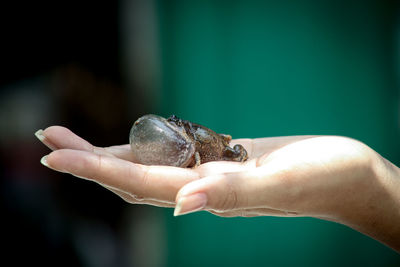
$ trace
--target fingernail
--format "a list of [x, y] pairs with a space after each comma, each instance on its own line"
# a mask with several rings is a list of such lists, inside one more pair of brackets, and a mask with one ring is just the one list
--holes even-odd
[[35, 132], [35, 136], [45, 145], [52, 150], [56, 150], [57, 149], [56, 146], [55, 146], [49, 142], [48, 138], [47, 140], [43, 133], [44, 131], [41, 129]]
[[39, 130], [35, 132], [35, 136], [42, 142], [44, 141], [45, 137], [43, 134], [43, 130], [41, 129], [39, 129]]
[[202, 193], [197, 193], [192, 195], [186, 196], [184, 196], [178, 199], [177, 204], [174, 211], [174, 216], [177, 216], [186, 214], [194, 212], [201, 210], [205, 207], [207, 202], [207, 198], [206, 194]]
[[47, 162], [47, 157], [49, 156], [45, 155], [47, 156], [43, 156], [40, 161], [40, 163], [47, 167], [49, 167], [48, 163]]

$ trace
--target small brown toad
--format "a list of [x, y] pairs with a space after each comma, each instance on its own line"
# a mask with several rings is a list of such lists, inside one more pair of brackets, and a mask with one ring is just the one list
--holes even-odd
[[231, 135], [218, 134], [208, 128], [177, 117], [173, 115], [167, 119], [156, 115], [149, 114], [141, 117], [134, 123], [130, 132], [130, 142], [132, 150], [137, 161], [142, 164], [149, 165], [164, 165], [182, 167], [193, 167], [211, 161], [218, 161], [222, 160], [244, 162], [247, 158], [247, 152], [242, 145], [236, 145], [232, 148], [228, 145], [231, 140]]

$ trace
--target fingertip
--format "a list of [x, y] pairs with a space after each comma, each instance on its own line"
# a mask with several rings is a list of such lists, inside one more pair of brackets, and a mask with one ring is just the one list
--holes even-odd
[[70, 159], [66, 159], [65, 155], [67, 155], [68, 151], [68, 149], [60, 149], [62, 150], [57, 150], [53, 151], [47, 155], [43, 156], [40, 161], [42, 165], [43, 165], [53, 170], [64, 173], [71, 173], [68, 171], [66, 171], [66, 166], [71, 161]]
[[42, 157], [40, 161], [40, 163], [46, 167], [49, 167], [47, 160], [48, 155], [46, 155]]
[[41, 161], [44, 160], [47, 165], [44, 165], [48, 167], [49, 167], [53, 165], [54, 165], [54, 161], [55, 159], [57, 160], [59, 152], [61, 151], [57, 150], [56, 151], [52, 151], [52, 152], [48, 154], [43, 157], [42, 157]]
[[207, 195], [203, 193], [196, 193], [194, 194], [182, 197], [178, 199], [177, 204], [174, 211], [174, 216], [178, 216], [194, 212], [199, 211], [204, 209], [207, 203]]
[[38, 129], [34, 134], [38, 139], [41, 142], [45, 145], [50, 149], [52, 150], [56, 150], [58, 148], [49, 140], [48, 135], [47, 128], [46, 130]]
[[194, 192], [196, 192], [197, 183], [196, 183], [198, 180], [194, 181], [193, 181], [186, 184], [177, 192], [175, 200], [176, 203], [179, 203], [179, 199], [183, 198], [184, 196], [189, 195]]
[[70, 131], [69, 129], [63, 126], [55, 125], [53, 125], [48, 127], [43, 131], [47, 132], [62, 131]]
[[44, 156], [40, 159], [40, 163], [44, 166], [48, 168], [57, 171], [64, 172], [66, 171], [63, 171], [54, 166], [54, 152], [52, 152], [49, 154]]
[[220, 210], [225, 208], [223, 206], [221, 209], [221, 199], [225, 199], [226, 191], [224, 180], [225, 174], [220, 174], [218, 175], [208, 176], [191, 182], [182, 187], [178, 192], [176, 196], [176, 202], [177, 204], [174, 212], [174, 216], [176, 216], [202, 210], [209, 208], [215, 210]]
[[181, 199], [195, 194], [202, 193], [206, 195], [207, 203], [206, 208], [214, 210], [226, 211], [242, 207], [246, 207], [251, 204], [255, 203], [257, 204], [260, 197], [257, 193], [259, 192], [260, 179], [251, 179], [255, 176], [246, 172], [241, 172], [237, 173], [227, 173], [210, 176], [191, 182], [182, 187], [177, 194], [176, 199], [177, 203]]
[[55, 125], [47, 127], [44, 131], [43, 129], [42, 134], [48, 139], [55, 139], [60, 136], [64, 136], [72, 134], [72, 133], [68, 128], [61, 126], [60, 126]]
[[66, 148], [79, 150], [92, 151], [94, 147], [90, 143], [77, 135], [67, 128], [62, 126], [55, 125], [48, 127], [44, 130], [40, 132], [40, 129], [38, 133], [45, 137], [43, 143], [51, 149], [54, 150]]
[[41, 129], [38, 130], [34, 133], [37, 138], [38, 138], [42, 143], [45, 138], [45, 136], [43, 134], [44, 131]]

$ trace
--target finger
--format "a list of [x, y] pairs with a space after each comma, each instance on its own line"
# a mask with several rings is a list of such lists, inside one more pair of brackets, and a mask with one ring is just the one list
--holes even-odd
[[81, 150], [89, 151], [93, 150], [93, 146], [88, 142], [75, 134], [67, 128], [60, 126], [51, 126], [44, 130], [39, 130], [36, 134], [41, 141], [47, 146], [51, 149], [54, 150], [65, 148]]
[[175, 214], [185, 213], [203, 209], [221, 212], [232, 211], [238, 209], [261, 208], [266, 208], [278, 210], [287, 210], [290, 202], [294, 199], [296, 188], [290, 187], [289, 179], [280, 179], [287, 174], [277, 171], [273, 166], [268, 166], [268, 168], [264, 166], [248, 171], [233, 173], [227, 173], [209, 176], [189, 183], [180, 189], [176, 197], [177, 204]]
[[67, 128], [60, 126], [51, 126], [44, 130], [45, 131], [40, 130], [34, 134], [42, 141], [42, 142], [52, 150], [65, 149], [71, 149], [94, 152], [98, 154], [107, 155], [112, 155], [119, 158], [134, 162], [137, 162], [130, 148], [130, 144], [107, 147], [103, 148], [94, 146], [87, 141], [75, 134]]
[[184, 185], [189, 182], [199, 178], [199, 175], [191, 169], [163, 166], [146, 166], [111, 157], [101, 155], [85, 151], [72, 150], [68, 149], [62, 149], [53, 152], [48, 155], [46, 160], [49, 167], [56, 170], [69, 173], [79, 177], [82, 177], [133, 195], [137, 198], [141, 199], [174, 202], [177, 191]]

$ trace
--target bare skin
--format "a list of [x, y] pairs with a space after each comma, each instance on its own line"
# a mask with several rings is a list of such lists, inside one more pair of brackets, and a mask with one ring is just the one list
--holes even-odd
[[350, 138], [331, 136], [298, 136], [232, 140], [231, 145], [240, 143], [247, 150], [249, 159], [244, 163], [221, 161], [209, 162], [194, 168], [183, 168], [164, 166], [147, 166], [135, 163], [129, 145], [125, 145], [102, 148], [93, 146], [64, 127], [53, 126], [37, 133], [38, 138], [53, 151], [42, 159], [42, 163], [52, 169], [96, 182], [115, 193], [129, 203], [153, 205], [163, 207], [175, 207], [175, 215], [181, 215], [200, 210], [205, 210], [222, 217], [282, 216], [286, 217], [303, 216], [314, 217], [341, 223], [372, 237], [400, 253], [400, 170], [366, 145]]

